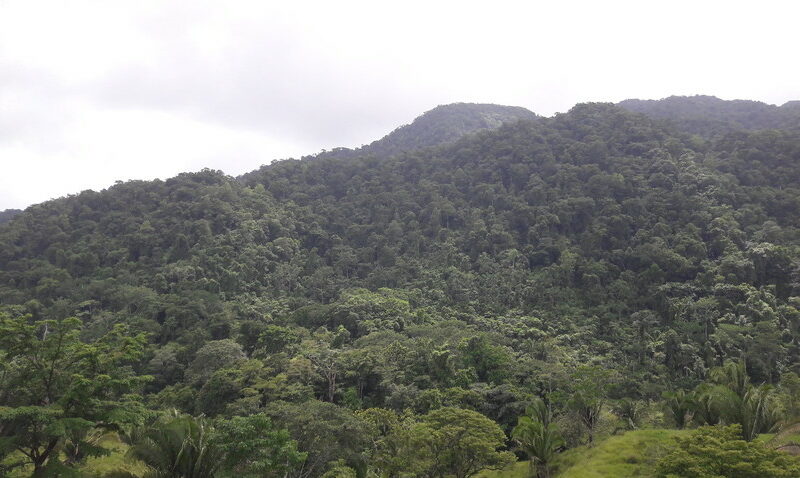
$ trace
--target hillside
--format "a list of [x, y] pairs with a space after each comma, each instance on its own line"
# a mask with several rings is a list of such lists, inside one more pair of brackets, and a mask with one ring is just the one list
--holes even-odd
[[617, 105], [634, 112], [643, 113], [651, 117], [669, 120], [683, 130], [706, 136], [714, 136], [740, 130], [788, 129], [796, 131], [800, 130], [800, 109], [796, 102], [788, 102], [781, 106], [769, 105], [761, 102], [745, 100], [726, 101], [712, 96], [673, 96], [659, 100], [624, 100]]
[[[149, 411], [171, 410], [221, 421], [264, 413], [308, 454], [301, 477], [321, 477], [326, 470], [381, 468], [428, 466], [425, 438], [455, 422], [473, 424], [496, 449], [512, 445], [508, 435], [534, 397], [543, 397], [556, 413], [568, 447], [578, 447], [593, 436], [577, 415], [575, 397], [597, 394], [603, 421], [626, 420], [623, 404], [663, 409], [663, 392], [694, 389], [708, 380], [716, 366], [738, 362], [743, 384], [773, 384], [784, 395], [792, 383], [786, 373], [800, 370], [800, 130], [718, 127], [715, 119], [697, 120], [716, 134], [700, 138], [677, 125], [611, 104], [587, 103], [548, 119], [522, 111], [469, 106], [439, 107], [360, 152], [275, 162], [237, 179], [209, 170], [153, 181], [132, 181], [32, 206], [0, 227], [0, 314], [11, 331], [30, 323], [76, 317], [81, 341], [109, 348], [123, 334], [142, 334], [140, 350], [107, 370], [151, 378], [137, 382], [134, 399]], [[1, 406], [23, 408], [26, 393], [0, 392]], [[793, 414], [789, 394], [768, 399]], [[505, 113], [532, 118], [499, 123]], [[387, 459], [403, 452], [409, 463]], [[20, 374], [15, 383], [24, 390], [27, 378]], [[670, 422], [654, 411], [660, 427]], [[508, 461], [508, 453], [485, 459]]]
[[[656, 478], [655, 464], [666, 452], [674, 446], [674, 438], [686, 433], [674, 430], [653, 429], [630, 431], [620, 435], [610, 436], [594, 447], [583, 446], [574, 448], [559, 455], [554, 466], [554, 477], [559, 478]], [[529, 478], [529, 463], [520, 462], [514, 467], [504, 470], [483, 472], [478, 478]]]
[[[517, 123], [472, 136], [438, 151], [403, 154], [390, 161], [361, 158], [278, 162], [248, 176], [245, 186], [215, 171], [187, 174], [166, 181], [132, 182], [34, 206], [0, 231], [0, 299], [5, 305], [24, 304], [37, 316], [84, 314], [88, 323], [125, 321], [150, 332], [164, 344], [193, 333], [216, 339], [239, 336], [242, 322], [269, 317], [307, 327], [345, 325], [354, 339], [383, 326], [400, 333], [423, 315], [463, 320], [500, 336], [511, 351], [527, 337], [549, 337], [570, 347], [578, 360], [607, 360], [644, 374], [678, 374], [689, 379], [742, 347], [752, 348], [791, 321], [797, 241], [798, 135], [789, 132], [739, 133], [701, 146], [646, 119], [610, 105], [588, 104], [552, 119]], [[408, 318], [371, 327], [339, 318], [332, 312], [346, 300], [344, 290], [392, 288], [411, 306]], [[656, 330], [673, 331], [663, 349], [644, 353], [626, 339], [632, 331], [631, 317], [646, 317]], [[764, 379], [775, 378], [776, 367], [797, 354], [791, 340], [767, 357], [752, 357], [754, 370]], [[730, 326], [753, 328], [747, 342], [708, 342], [728, 328], [729, 315], [754, 314], [755, 322]], [[737, 298], [758, 297], [763, 310], [745, 312]], [[705, 322], [700, 335], [691, 326], [702, 318]], [[299, 317], [291, 311], [314, 305]]]

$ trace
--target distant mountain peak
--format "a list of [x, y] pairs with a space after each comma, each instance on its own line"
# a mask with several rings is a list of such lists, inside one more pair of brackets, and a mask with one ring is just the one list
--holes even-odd
[[317, 155], [317, 157], [349, 157], [361, 155], [377, 155], [387, 157], [404, 152], [451, 143], [469, 134], [484, 130], [496, 129], [504, 123], [538, 118], [536, 114], [522, 107], [474, 103], [454, 103], [438, 106], [424, 113], [408, 124], [399, 127], [384, 137], [369, 144], [356, 149], [340, 148]]

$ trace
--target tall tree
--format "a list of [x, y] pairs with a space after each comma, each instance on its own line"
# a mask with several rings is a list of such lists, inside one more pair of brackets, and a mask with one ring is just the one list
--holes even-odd
[[9, 467], [32, 466], [32, 476], [58, 475], [75, 466], [74, 459], [63, 463], [59, 457], [67, 442], [72, 450], [81, 449], [86, 453], [70, 454], [74, 458], [104, 454], [107, 450], [91, 439], [93, 429], [112, 429], [121, 423], [136, 420], [129, 412], [137, 409], [129, 394], [144, 380], [134, 375], [128, 366], [142, 355], [145, 340], [142, 335], [134, 337], [128, 335], [124, 326], [118, 326], [94, 343], [88, 344], [80, 340], [82, 323], [79, 319], [49, 320], [31, 323], [27, 317], [12, 318], [0, 315], [0, 459], [15, 451], [19, 452]]
[[514, 462], [516, 458], [509, 452], [501, 450], [505, 443], [505, 435], [502, 430], [496, 423], [479, 413], [469, 410], [445, 407], [433, 411], [421, 418], [419, 423], [412, 429], [412, 446], [409, 450], [414, 458], [412, 466], [418, 474], [434, 478], [444, 478], [449, 475], [458, 478], [467, 478], [475, 475], [485, 469], [502, 469]]
[[305, 461], [307, 454], [298, 451], [296, 442], [292, 440], [287, 430], [276, 429], [269, 417], [260, 414], [246, 417], [237, 417], [219, 422], [217, 426], [215, 439], [224, 456], [221, 476], [228, 477], [255, 478], [278, 478], [287, 476]]

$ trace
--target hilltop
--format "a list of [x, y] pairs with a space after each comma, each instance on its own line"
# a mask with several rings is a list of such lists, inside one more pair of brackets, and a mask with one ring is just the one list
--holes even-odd
[[538, 117], [526, 108], [491, 104], [456, 103], [445, 105], [440, 105], [416, 118], [412, 123], [399, 127], [384, 137], [358, 149], [339, 148], [316, 156], [318, 157], [339, 158], [372, 155], [386, 157], [405, 152], [452, 143], [462, 137], [479, 131], [495, 129], [506, 123], [521, 120], [530, 120]]

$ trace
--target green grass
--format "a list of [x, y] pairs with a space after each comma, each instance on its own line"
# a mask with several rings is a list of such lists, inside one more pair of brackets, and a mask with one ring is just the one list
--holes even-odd
[[477, 478], [528, 478], [532, 475], [529, 474], [529, 462], [525, 461], [518, 462], [506, 469], [498, 471], [485, 471], [477, 475]]
[[[627, 432], [621, 435], [611, 436], [596, 443], [593, 447], [583, 446], [571, 449], [559, 455], [554, 464], [554, 478], [645, 478], [654, 476], [654, 464], [674, 443], [674, 437], [687, 433], [686, 431], [659, 429], [650, 429]], [[506, 470], [482, 473], [476, 476], [480, 478], [530, 478], [528, 462], [519, 462]]]
[[[90, 457], [86, 461], [79, 469], [81, 476], [89, 478], [102, 478], [107, 474], [111, 472], [127, 472], [135, 476], [142, 476], [146, 470], [146, 468], [143, 463], [129, 459], [125, 456], [128, 448], [125, 444], [120, 441], [116, 434], [108, 434], [101, 439], [100, 443], [106, 448], [111, 449], [111, 454], [107, 456], [95, 457]], [[32, 471], [32, 467], [28, 466], [23, 468], [19, 468], [8, 474], [9, 478], [25, 478], [30, 476]]]
[[119, 441], [118, 437], [114, 433], [104, 437], [101, 442], [103, 446], [112, 450], [111, 454], [107, 456], [95, 457], [88, 458], [85, 464], [81, 467], [81, 471], [84, 476], [91, 477], [101, 477], [110, 472], [117, 472], [124, 471], [136, 476], [140, 476], [147, 470], [143, 463], [129, 459], [125, 456], [128, 448], [125, 444]]
[[761, 442], [770, 447], [777, 448], [787, 445], [796, 445], [800, 444], [800, 423], [794, 423], [784, 428], [779, 432], [775, 434], [762, 434], [755, 440]]
[[560, 478], [608, 478], [653, 477], [654, 465], [674, 443], [674, 438], [687, 432], [676, 430], [652, 429], [627, 432], [621, 435], [612, 436], [590, 447], [584, 446], [569, 450], [558, 456], [555, 465], [558, 471], [556, 475]]

